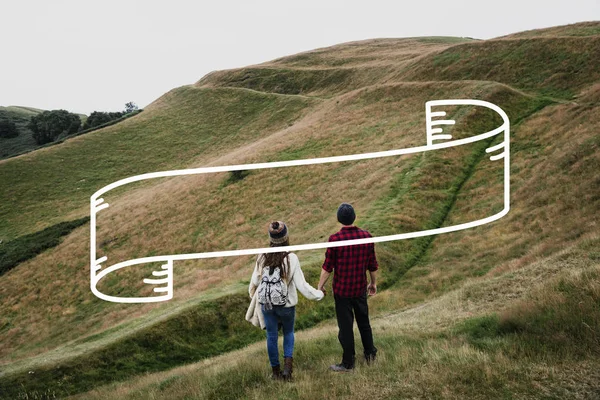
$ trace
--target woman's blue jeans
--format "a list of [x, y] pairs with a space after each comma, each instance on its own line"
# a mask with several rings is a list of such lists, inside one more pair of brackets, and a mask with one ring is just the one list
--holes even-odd
[[293, 357], [294, 340], [295, 307], [273, 306], [273, 310], [265, 310], [263, 304], [262, 308], [267, 332], [267, 350], [271, 366], [274, 367], [280, 365], [279, 359], [278, 342], [278, 325], [280, 321], [283, 329], [283, 341], [284, 357]]

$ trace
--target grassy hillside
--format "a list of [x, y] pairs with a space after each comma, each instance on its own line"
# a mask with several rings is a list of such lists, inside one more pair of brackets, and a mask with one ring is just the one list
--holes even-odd
[[384, 83], [390, 75], [401, 70], [408, 64], [426, 54], [437, 52], [457, 43], [471, 42], [472, 39], [448, 37], [425, 37], [427, 38], [379, 39], [348, 43], [328, 48], [319, 49], [282, 58], [258, 65], [239, 69], [213, 72], [200, 80], [197, 85], [201, 87], [240, 87], [267, 92], [287, 94], [315, 96], [328, 98], [332, 96], [370, 85]]
[[[274, 389], [278, 397], [306, 398], [327, 395], [433, 397], [591, 397], [599, 391], [591, 373], [585, 376], [577, 370], [593, 371], [598, 365], [598, 229], [600, 205], [600, 145], [596, 128], [600, 122], [600, 71], [596, 23], [586, 23], [514, 38], [483, 41], [459, 38], [381, 39], [349, 43], [277, 59], [260, 65], [209, 74], [194, 85], [174, 89], [138, 115], [118, 124], [0, 163], [0, 239], [13, 242], [52, 226], [88, 215], [89, 196], [103, 185], [134, 174], [170, 169], [296, 159], [380, 151], [425, 144], [424, 103], [432, 99], [475, 98], [495, 102], [507, 112], [511, 121], [512, 211], [498, 222], [466, 231], [376, 245], [381, 268], [380, 293], [369, 301], [383, 355], [377, 369], [360, 368], [355, 375], [331, 386], [322, 371], [338, 357], [331, 297], [320, 303], [300, 302], [297, 328], [319, 327], [298, 334], [298, 382], [285, 387], [266, 382], [264, 344], [173, 370], [98, 389], [84, 396], [146, 398], [150, 397], [257, 398]], [[355, 204], [359, 224], [377, 236], [463, 223], [501, 210], [499, 173], [485, 158], [488, 143], [387, 159], [252, 172], [239, 181], [232, 181], [227, 173], [157, 180], [112, 193], [98, 233], [102, 250], [112, 260], [160, 254], [233, 249], [267, 245], [264, 227], [271, 218], [288, 222], [293, 244], [323, 241], [338, 228], [334, 210], [342, 200]], [[144, 373], [164, 370], [240, 348], [262, 337], [241, 319], [246, 307], [244, 291], [253, 261], [250, 257], [180, 262], [175, 264], [175, 298], [167, 303], [138, 305], [113, 304], [97, 300], [89, 291], [89, 225], [74, 229], [58, 245], [0, 275], [0, 370], [0, 392], [43, 396], [75, 394], [115, 380], [125, 380]], [[468, 107], [450, 111], [457, 124], [452, 133], [456, 137], [492, 129], [499, 123], [490, 114]], [[131, 269], [101, 283], [104, 290], [130, 294], [144, 293], [144, 269]], [[305, 274], [316, 284], [323, 251], [299, 252]], [[194, 332], [222, 321], [213, 337], [199, 338]], [[586, 343], [582, 353], [573, 343]]]
[[[37, 108], [18, 106], [10, 106], [6, 107], [0, 106], [0, 118], [7, 118], [13, 121], [16, 125], [19, 132], [18, 136], [14, 138], [0, 138], [0, 160], [31, 151], [43, 147], [36, 143], [33, 137], [33, 132], [27, 126], [32, 117], [45, 111]], [[83, 124], [88, 116], [82, 114], [79, 114]]]
[[[349, 198], [364, 210], [362, 224], [378, 235], [429, 227], [441, 222], [455, 193], [447, 190], [466, 178], [462, 159], [470, 155], [451, 153], [445, 162], [432, 153], [412, 158], [407, 162], [402, 159], [361, 162], [342, 169], [340, 165], [317, 166], [304, 170], [294, 169], [276, 174], [267, 171], [253, 173], [239, 183], [223, 187], [226, 176], [203, 179], [194, 177], [166, 181], [141, 189], [126, 197], [127, 203], [113, 201], [107, 219], [115, 218], [114, 223], [100, 226], [99, 236], [106, 239], [103, 247], [111, 259], [122, 259], [131, 254], [148, 255], [164, 252], [191, 252], [264, 245], [264, 232], [260, 228], [270, 217], [269, 213], [281, 214], [294, 230], [294, 244], [322, 240], [338, 226], [331, 215], [341, 200]], [[22, 264], [4, 277], [7, 286], [4, 293], [19, 310], [10, 321], [22, 329], [8, 332], [2, 351], [17, 357], [36, 350], [36, 343], [23, 340], [33, 333], [47, 345], [56, 345], [66, 339], [71, 340], [89, 332], [108, 318], [122, 319], [130, 316], [130, 306], [96, 302], [88, 289], [87, 252], [88, 231], [80, 228], [58, 247], [31, 261]], [[385, 128], [359, 124], [377, 112], [380, 117], [374, 125], [386, 120], [391, 127], [399, 125], [405, 129], [393, 129], [398, 147], [406, 147], [424, 142], [421, 122], [423, 117], [422, 98], [440, 90], [437, 85], [404, 85], [400, 84], [355, 93], [316, 123], [321, 129], [298, 135], [270, 148], [241, 152], [231, 163], [263, 159], [274, 160], [387, 149], [385, 141], [393, 140], [391, 134], [384, 137], [379, 134]], [[248, 257], [184, 262], [177, 265], [176, 289], [178, 297], [174, 302], [181, 301], [214, 284], [247, 278]], [[376, 201], [398, 203], [391, 178], [395, 171], [408, 171], [417, 161], [422, 172], [412, 177], [414, 187], [433, 185], [428, 175], [442, 164], [452, 163], [457, 176], [447, 172], [428, 190], [419, 191], [403, 206], [405, 215], [411, 215], [413, 220], [399, 226], [387, 226], [386, 221], [391, 215], [391, 209], [381, 207]], [[393, 244], [402, 250], [382, 248], [381, 258], [387, 267], [383, 279], [396, 280], [421, 250], [424, 242], [417, 240]], [[49, 272], [35, 267], [41, 263], [60, 266], [52, 271], [56, 284], [42, 288], [38, 298], [21, 290], [25, 275], [29, 284], [43, 279]], [[491, 100], [508, 89], [486, 84], [448, 84], [448, 92], [487, 93]], [[536, 101], [508, 91], [506, 105], [519, 113], [530, 112], [538, 107]], [[142, 290], [141, 277], [145, 270], [139, 269], [121, 277], [122, 289], [131, 292]], [[289, 195], [303, 191], [304, 202], [294, 201], [294, 210], [289, 209]], [[73, 283], [70, 291], [56, 291], [60, 281]], [[231, 230], [219, 230], [220, 221], [231, 221]], [[342, 119], [345, 124], [343, 137], [332, 133], [339, 131]], [[379, 100], [382, 96], [393, 100], [382, 106]], [[329, 176], [335, 176], [335, 181], [323, 186]], [[320, 252], [312, 252], [311, 258], [320, 259]], [[140, 313], [154, 306], [138, 307]], [[398, 113], [398, 107], [407, 107], [405, 113]], [[323, 204], [322, 209], [315, 209], [315, 204]], [[53, 309], [51, 303], [62, 305]], [[72, 310], [65, 315], [64, 308]], [[478, 122], [474, 115], [472, 124]], [[432, 210], [440, 210], [431, 216]]]
[[4, 107], [0, 106], [0, 118], [7, 118], [13, 121], [16, 125], [19, 132], [18, 136], [14, 138], [0, 138], [0, 160], [15, 154], [35, 148], [37, 145], [32, 136], [32, 132], [26, 127], [31, 117], [44, 111], [33, 108], [14, 106]]
[[458, 45], [438, 53], [420, 59], [408, 68], [403, 78], [409, 80], [457, 80], [461, 79], [488, 80], [504, 83], [529, 92], [564, 99], [571, 99], [583, 89], [600, 79], [597, 65], [600, 60], [600, 36], [584, 37], [533, 38], [489, 41]]
[[[297, 399], [369, 398], [485, 399], [490, 398], [596, 398], [600, 393], [598, 374], [600, 348], [599, 337], [600, 267], [595, 250], [600, 243], [597, 238], [521, 268], [498, 276], [468, 281], [462, 287], [418, 307], [399, 312], [381, 313], [372, 322], [380, 359], [372, 368], [360, 362], [353, 374], [337, 374], [326, 371], [329, 365], [338, 362], [340, 356], [333, 322], [296, 335], [295, 382], [288, 384], [269, 381], [264, 365], [255, 361], [266, 356], [263, 343], [198, 363], [102, 387], [72, 399], [108, 399], [114, 397], [126, 399], [224, 399], [293, 398]], [[356, 353], [362, 352], [358, 343]], [[564, 269], [567, 259], [569, 270]]]
[[[0, 183], [3, 187], [0, 193], [0, 238], [9, 239], [38, 230], [70, 217], [78, 217], [88, 214], [89, 196], [98, 189], [116, 180], [132, 175], [155, 170], [182, 168], [191, 164], [207, 162], [206, 158], [248, 142], [260, 135], [286, 127], [301, 115], [304, 109], [315, 102], [310, 99], [300, 99], [225, 89], [208, 91], [191, 87], [183, 87], [168, 93], [150, 109], [117, 125], [69, 140], [63, 144], [0, 162], [3, 173], [10, 178]], [[168, 109], [160, 103], [169, 103]]]

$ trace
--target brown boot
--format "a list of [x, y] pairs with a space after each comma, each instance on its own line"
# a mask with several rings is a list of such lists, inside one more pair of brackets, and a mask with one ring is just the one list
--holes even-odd
[[280, 365], [276, 365], [278, 366], [272, 367], [272, 372], [271, 379], [276, 380], [282, 379], [281, 378], [281, 374]]
[[293, 358], [291, 357], [285, 357], [284, 360], [284, 369], [282, 375], [282, 379], [286, 380], [290, 380], [292, 379], [293, 365]]

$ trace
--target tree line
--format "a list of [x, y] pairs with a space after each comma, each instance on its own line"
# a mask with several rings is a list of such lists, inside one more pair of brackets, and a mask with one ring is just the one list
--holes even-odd
[[[138, 106], [133, 101], [125, 104], [125, 110], [121, 112], [107, 112], [93, 111], [83, 124], [79, 115], [63, 110], [59, 110], [45, 111], [32, 117], [27, 126], [33, 133], [32, 135], [37, 144], [40, 145], [52, 142], [61, 137], [67, 136], [82, 131], [97, 127], [120, 118], [126, 115], [138, 110]], [[9, 116], [3, 116], [0, 120], [0, 138], [12, 138], [18, 136], [19, 132], [16, 125]]]

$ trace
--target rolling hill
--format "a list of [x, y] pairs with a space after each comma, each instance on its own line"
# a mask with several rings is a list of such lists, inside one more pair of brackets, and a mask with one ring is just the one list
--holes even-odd
[[[263, 334], [242, 320], [248, 301], [245, 291], [254, 259], [248, 257], [186, 261], [175, 264], [175, 299], [159, 304], [115, 304], [98, 300], [89, 290], [89, 225], [77, 227], [45, 251], [0, 275], [0, 398], [78, 395], [89, 398], [265, 398], [267, 394], [295, 398], [378, 397], [441, 398], [593, 398], [600, 395], [597, 372], [600, 365], [600, 230], [600, 135], [600, 22], [589, 22], [484, 40], [443, 37], [366, 40], [319, 49], [239, 69], [213, 72], [191, 85], [173, 89], [146, 108], [144, 112], [119, 123], [61, 143], [0, 162], [0, 240], [10, 243], [89, 214], [89, 196], [101, 187], [128, 176], [154, 171], [365, 153], [417, 146], [423, 143], [426, 100], [472, 97], [502, 106], [511, 119], [511, 213], [496, 222], [461, 232], [376, 244], [381, 270], [380, 293], [370, 300], [376, 339], [382, 348], [380, 364], [373, 369], [362, 365], [352, 377], [330, 376], [323, 371], [338, 358], [332, 298], [317, 303], [299, 302], [297, 319], [297, 381], [284, 387], [267, 381]], [[340, 201], [352, 201], [358, 213], [357, 223], [377, 236], [447, 226], [478, 218], [497, 207], [498, 173], [484, 161], [489, 142], [448, 153], [429, 152], [401, 157], [253, 172], [236, 182], [227, 173], [158, 179], [116, 191], [99, 232], [105, 239], [100, 245], [113, 259], [265, 246], [265, 226], [270, 219], [283, 219], [290, 225], [292, 244], [323, 241], [338, 228], [333, 214]], [[497, 121], [479, 109], [453, 109], [456, 137], [495, 128]], [[104, 289], [127, 295], [144, 292], [144, 270], [130, 270], [102, 283]], [[306, 276], [316, 284], [323, 251], [298, 252]]]
[[[31, 117], [41, 113], [45, 110], [30, 107], [16, 106], [10, 106], [6, 107], [0, 106], [0, 118], [6, 118], [12, 120], [16, 125], [19, 132], [18, 136], [14, 138], [0, 138], [0, 160], [40, 148], [33, 138], [33, 133], [27, 126]], [[87, 115], [79, 114], [80, 117], [84, 123]]]

